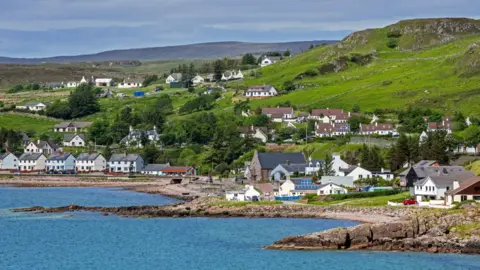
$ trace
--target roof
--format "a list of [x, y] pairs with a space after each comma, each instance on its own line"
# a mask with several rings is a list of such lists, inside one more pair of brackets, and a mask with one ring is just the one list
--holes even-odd
[[[305, 163], [300, 163], [302, 164], [289, 164], [291, 165], [283, 164], [279, 164], [279, 166], [281, 166], [288, 172], [305, 172], [305, 168], [309, 165]], [[277, 166], [278, 168], [278, 165]]]
[[477, 185], [480, 187], [480, 176], [476, 176], [468, 179], [462, 182], [458, 188], [454, 190], [450, 190], [445, 193], [448, 195], [452, 195], [465, 194], [469, 195], [468, 194], [464, 192], [471, 187]]
[[36, 105], [42, 104], [46, 106], [51, 105], [51, 102], [31, 102], [24, 105], [25, 106], [29, 107], [38, 106]]
[[442, 122], [428, 122], [428, 129], [431, 130], [436, 130], [451, 129], [452, 127], [452, 123], [448, 121], [444, 121]]
[[319, 189], [321, 185], [320, 185], [313, 183], [311, 179], [292, 179], [291, 181], [294, 183], [296, 192], [297, 191], [302, 190], [317, 190]]
[[275, 188], [272, 184], [268, 183], [263, 183], [265, 184], [256, 184], [255, 187], [259, 189], [264, 193], [273, 193]]
[[263, 85], [261, 86], [249, 86], [247, 90], [247, 92], [268, 92], [274, 87], [270, 85]]
[[332, 125], [328, 123], [318, 123], [317, 126], [317, 133], [320, 134], [330, 134], [332, 133], [334, 129], [333, 125]]
[[344, 172], [348, 174], [355, 170], [357, 167], [358, 169], [358, 166], [352, 165], [351, 165], [347, 168], [340, 168], [339, 171]]
[[50, 140], [46, 141], [32, 142], [38, 147], [36, 148], [43, 149], [46, 145], [50, 146], [50, 148], [54, 149], [58, 149], [59, 147], [54, 141]]
[[57, 153], [53, 153], [47, 160], [51, 161], [52, 160], [66, 160], [69, 156], [73, 155], [71, 153], [67, 152], [55, 152]]
[[455, 180], [459, 181], [463, 181], [472, 177], [475, 176], [473, 172], [468, 171], [464, 171], [462, 172], [457, 172], [448, 174], [443, 174], [431, 175], [421, 180], [415, 182], [414, 185], [417, 186], [421, 186], [425, 184], [428, 180], [428, 179], [432, 180], [435, 184], [435, 185], [443, 187], [444, 186], [448, 186], [452, 185]]
[[306, 164], [307, 162], [303, 154], [304, 153], [292, 153], [274, 152], [270, 152], [266, 153], [258, 152], [258, 158], [262, 169], [273, 169], [280, 164]]
[[167, 167], [163, 169], [162, 168], [162, 172], [167, 173], [185, 173], [192, 169], [192, 167], [182, 166], [169, 166], [171, 167]]
[[65, 142], [69, 142], [75, 138], [77, 136], [79, 136], [84, 142], [85, 140], [85, 135], [83, 134], [64, 134], [64, 138], [63, 141]]
[[182, 79], [182, 74], [180, 73], [173, 73], [170, 75], [173, 79], [177, 80], [177, 81]]
[[96, 77], [95, 82], [110, 82], [114, 80], [111, 78], [97, 78]]
[[268, 129], [267, 127], [263, 127], [245, 126], [241, 126], [243, 127], [239, 127], [238, 130], [241, 134], [255, 134], [257, 130], [259, 130], [263, 132], [266, 136], [268, 133]]
[[110, 157], [109, 162], [126, 161], [135, 161], [141, 156], [137, 154], [114, 154]]
[[[463, 172], [466, 170], [461, 166], [433, 166], [431, 167], [412, 167], [411, 169], [413, 169], [418, 178], [424, 178], [432, 175], [436, 175], [443, 174], [443, 175], [459, 173], [459, 172]], [[401, 175], [406, 175], [410, 168], [405, 171], [400, 174]]]
[[428, 167], [432, 166], [436, 163], [438, 163], [438, 161], [434, 160], [422, 160], [412, 166], [415, 167], [424, 167], [422, 166]]
[[336, 117], [344, 115], [344, 113], [342, 109], [332, 109], [326, 108], [328, 109], [313, 109], [311, 114], [312, 116], [316, 116], [318, 117], [322, 115], [324, 116], [328, 116], [329, 117], [334, 115]]
[[43, 157], [43, 153], [23, 153], [19, 158], [19, 160], [38, 160], [42, 155]]
[[169, 164], [150, 164], [146, 166], [143, 170], [144, 171], [161, 171], [166, 168], [170, 166]]
[[93, 161], [97, 159], [101, 154], [97, 153], [96, 153], [88, 152], [90, 153], [82, 153], [78, 156], [76, 160], [79, 161]]
[[128, 78], [124, 80], [124, 83], [128, 83], [141, 84], [143, 83], [143, 79], [134, 79]]
[[0, 160], [3, 160], [4, 159], [11, 154], [14, 155], [12, 153], [8, 152], [5, 153], [1, 155], [0, 156]]
[[263, 108], [262, 110], [262, 114], [265, 114], [270, 115], [273, 117], [280, 118], [284, 116], [286, 114], [293, 114], [294, 111], [293, 108], [289, 107], [277, 107], [273, 108]]
[[393, 130], [393, 125], [391, 124], [382, 124], [376, 123], [374, 124], [360, 124], [360, 130], [363, 131], [389, 131]]

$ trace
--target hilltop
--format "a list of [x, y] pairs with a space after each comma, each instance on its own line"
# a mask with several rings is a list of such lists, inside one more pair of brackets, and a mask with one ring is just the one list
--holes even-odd
[[478, 107], [480, 100], [478, 81], [480, 73], [480, 21], [461, 18], [446, 18], [444, 19], [424, 19], [403, 21], [378, 29], [370, 29], [353, 33], [337, 44], [318, 47], [296, 55], [273, 65], [263, 68], [259, 77], [245, 81], [244, 86], [255, 84], [272, 84], [279, 89], [283, 89], [285, 82], [292, 82], [297, 90], [281, 96], [265, 100], [251, 101], [254, 108], [289, 101], [301, 109], [320, 107], [339, 107], [350, 110], [354, 104], [359, 104], [363, 112], [378, 109], [401, 109], [411, 105], [426, 107], [448, 112], [459, 110], [469, 114], [480, 114]]
[[247, 53], [255, 53], [259, 54], [271, 51], [284, 51], [289, 50], [293, 53], [297, 53], [307, 49], [311, 44], [316, 45], [337, 43], [338, 41], [325, 40], [321, 41], [316, 40], [314, 41], [306, 41], [275, 43], [259, 43], [237, 42], [225, 42], [203, 43], [184, 45], [160, 47], [130, 49], [106, 51], [94, 54], [71, 56], [60, 56], [44, 58], [18, 58], [0, 57], [0, 64], [29, 64], [52, 63], [89, 62], [117, 61], [126, 60], [139, 60], [144, 61], [161, 60], [184, 59], [202, 59], [224, 57], [237, 57]]

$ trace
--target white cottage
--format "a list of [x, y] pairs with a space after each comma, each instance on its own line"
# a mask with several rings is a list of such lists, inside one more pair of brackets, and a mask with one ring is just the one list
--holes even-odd
[[131, 172], [135, 173], [137, 172], [141, 172], [144, 167], [144, 160], [140, 155], [136, 154], [115, 154], [110, 157], [108, 164], [109, 170], [111, 172], [127, 173]]
[[17, 157], [13, 154], [9, 152], [8, 152], [1, 155], [0, 156], [0, 170], [17, 170], [19, 167], [19, 161]]
[[86, 140], [84, 135], [82, 134], [64, 134], [63, 144], [64, 146], [79, 147], [85, 147], [86, 145]]
[[199, 75], [197, 75], [192, 79], [192, 83], [195, 85], [203, 83], [205, 81], [204, 78]]
[[226, 191], [226, 199], [229, 201], [255, 201], [260, 200], [260, 198], [261, 194], [253, 187], [255, 186], [246, 185], [244, 189], [240, 191]]
[[119, 83], [117, 87], [120, 88], [124, 89], [129, 88], [138, 88], [143, 86], [143, 79], [132, 79], [128, 78], [123, 81], [124, 82]]
[[321, 196], [324, 195], [343, 194], [347, 194], [348, 192], [349, 191], [345, 188], [339, 185], [332, 183], [324, 183], [326, 184], [321, 184], [318, 190], [317, 191], [317, 195]]
[[88, 152], [90, 153], [82, 153], [77, 157], [76, 162], [76, 171], [79, 172], [104, 172], [107, 168], [107, 164], [106, 160], [102, 154]]
[[27, 172], [36, 171], [44, 171], [45, 169], [46, 158], [44, 154], [42, 153], [23, 153], [19, 158], [19, 169], [22, 171], [29, 171]]
[[68, 152], [57, 152], [53, 154], [46, 160], [46, 165], [45, 169], [46, 171], [57, 172], [74, 171], [75, 169], [76, 158], [70, 153]]
[[457, 181], [461, 184], [466, 180], [471, 178], [475, 176], [473, 172], [467, 171], [452, 173], [445, 175], [441, 174], [433, 176], [429, 176], [425, 178], [414, 183], [414, 185], [411, 191], [419, 202], [420, 202], [426, 199], [432, 199], [437, 200], [444, 199], [446, 192], [454, 189], [454, 182]]

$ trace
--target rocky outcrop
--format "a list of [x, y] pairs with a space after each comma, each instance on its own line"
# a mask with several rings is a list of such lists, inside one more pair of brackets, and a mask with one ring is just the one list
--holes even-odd
[[317, 233], [310, 234], [302, 236], [288, 237], [276, 242], [272, 245], [267, 247], [269, 249], [287, 249], [302, 250], [306, 249], [323, 250], [342, 249], [359, 250], [363, 249], [370, 250], [422, 251], [424, 252], [461, 253], [473, 253], [480, 254], [480, 238], [474, 232], [469, 235], [464, 235], [460, 237], [454, 233], [450, 232], [452, 227], [480, 223], [480, 212], [477, 208], [465, 215], [461, 214], [455, 214], [451, 215], [446, 213], [438, 214], [427, 216], [416, 215], [407, 220], [387, 223], [371, 224], [363, 224], [350, 228], [339, 228]]

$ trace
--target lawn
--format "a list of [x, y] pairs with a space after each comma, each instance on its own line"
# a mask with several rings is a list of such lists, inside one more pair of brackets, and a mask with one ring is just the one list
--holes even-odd
[[409, 197], [409, 192], [404, 192], [395, 195], [383, 196], [374, 197], [366, 198], [353, 199], [349, 199], [338, 201], [328, 201], [330, 202], [322, 201], [318, 201], [312, 202], [309, 204], [325, 206], [333, 205], [356, 206], [386, 206], [388, 201], [396, 200], [400, 200]]
[[51, 119], [47, 119], [35, 117], [34, 115], [30, 116], [14, 114], [8, 114], [2, 113], [0, 116], [0, 127], [5, 128], [26, 132], [34, 131], [33, 132], [38, 135], [52, 130], [53, 126], [54, 125], [60, 122], [60, 120], [56, 121]]

